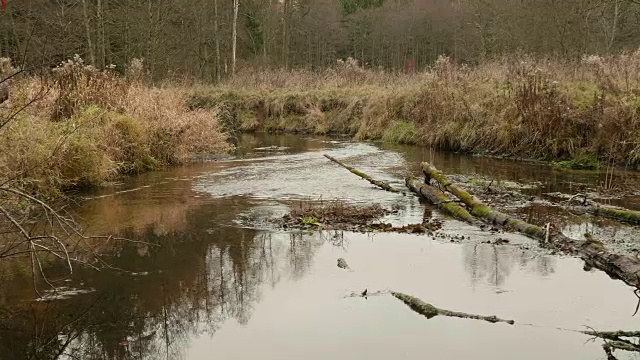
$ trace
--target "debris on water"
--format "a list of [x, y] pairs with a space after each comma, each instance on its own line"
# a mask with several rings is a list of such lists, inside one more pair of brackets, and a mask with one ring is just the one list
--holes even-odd
[[366, 226], [370, 226], [374, 221], [379, 219], [386, 215], [397, 213], [399, 210], [391, 210], [383, 208], [380, 204], [363, 205], [350, 204], [341, 200], [333, 200], [329, 201], [321, 201], [317, 202], [311, 201], [301, 201], [293, 205], [289, 213], [276, 220], [284, 227], [288, 227], [308, 229], [318, 228], [329, 229], [356, 230], [357, 227]]
[[399, 226], [386, 222], [378, 221], [385, 216], [399, 213], [402, 208], [396, 205], [388, 209], [378, 204], [367, 205], [361, 204], [350, 204], [342, 200], [334, 200], [330, 201], [301, 201], [292, 205], [290, 211], [282, 217], [269, 220], [285, 229], [320, 230], [340, 230], [358, 232], [390, 232], [433, 235], [434, 232], [442, 228], [443, 219], [432, 217], [423, 219], [421, 223], [409, 224]]
[[277, 146], [273, 145], [271, 146], [270, 146], [254, 148], [254, 150], [259, 151], [284, 151], [289, 149], [289, 147]]
[[339, 258], [337, 261], [337, 266], [342, 269], [350, 269], [345, 259], [343, 258]]
[[419, 224], [410, 224], [399, 227], [396, 227], [389, 223], [377, 223], [369, 225], [368, 228], [372, 230], [388, 232], [393, 232], [415, 234], [432, 234], [433, 232], [442, 228], [442, 220], [438, 219], [431, 219]]
[[90, 293], [95, 291], [95, 289], [79, 289], [68, 287], [60, 287], [44, 291], [44, 292], [40, 298], [36, 299], [36, 301], [45, 302], [50, 301], [63, 300], [68, 299], [74, 296], [84, 294]]
[[485, 243], [496, 245], [502, 245], [509, 244], [510, 242], [510, 240], [503, 238], [498, 238], [493, 241], [486, 241]]
[[391, 294], [395, 297], [400, 300], [408, 306], [415, 312], [424, 316], [430, 319], [438, 315], [452, 317], [481, 320], [493, 323], [503, 322], [512, 325], [516, 322], [512, 320], [501, 319], [494, 315], [490, 316], [485, 316], [452, 311], [438, 308], [415, 297], [401, 293], [392, 291]]
[[353, 291], [343, 297], [346, 298], [359, 298], [366, 297], [364, 298], [371, 297], [385, 295], [392, 293], [388, 290], [367, 291], [369, 290], [365, 288], [365, 291]]

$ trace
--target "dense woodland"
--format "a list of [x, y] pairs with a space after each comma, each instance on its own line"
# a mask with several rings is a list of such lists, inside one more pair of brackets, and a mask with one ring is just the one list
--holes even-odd
[[142, 58], [153, 79], [172, 77], [191, 77], [205, 81], [215, 81], [233, 73], [234, 67], [265, 67], [319, 69], [335, 64], [336, 60], [352, 57], [367, 67], [411, 72], [429, 66], [443, 53], [455, 61], [473, 64], [483, 60], [518, 52], [548, 57], [578, 58], [585, 54], [606, 54], [640, 47], [640, 4], [634, 0], [291, 0], [9, 0], [6, 9], [0, 9], [0, 56], [25, 60], [29, 66], [55, 65], [78, 54], [88, 63], [101, 69], [112, 64], [123, 70], [133, 59]]

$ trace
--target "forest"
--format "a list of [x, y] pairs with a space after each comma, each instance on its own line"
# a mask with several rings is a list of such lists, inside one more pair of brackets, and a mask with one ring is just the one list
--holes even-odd
[[6, 8], [0, 11], [0, 56], [11, 58], [17, 63], [26, 62], [28, 67], [55, 66], [77, 54], [87, 63], [99, 69], [115, 65], [115, 69], [124, 72], [134, 59], [143, 59], [151, 79], [155, 81], [167, 79], [190, 79], [207, 82], [219, 81], [247, 68], [274, 68], [320, 70], [334, 65], [338, 59], [354, 58], [366, 69], [382, 69], [395, 72], [413, 72], [427, 69], [443, 54], [456, 63], [473, 65], [504, 56], [523, 54], [546, 58], [578, 60], [586, 55], [602, 55], [636, 50], [640, 45], [640, 7], [636, 0], [543, 0], [523, 1], [501, 0], [157, 0], [112, 1], [108, 0], [9, 0]]

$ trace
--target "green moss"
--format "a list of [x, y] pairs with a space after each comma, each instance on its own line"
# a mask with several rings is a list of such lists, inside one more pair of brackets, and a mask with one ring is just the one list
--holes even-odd
[[457, 218], [468, 222], [474, 222], [475, 220], [472, 215], [463, 208], [457, 204], [455, 203], [445, 203], [441, 205], [448, 213]]
[[404, 144], [415, 144], [418, 139], [417, 129], [416, 128], [415, 123], [407, 121], [396, 121], [391, 124], [383, 133], [382, 138], [383, 141], [388, 142]]
[[478, 206], [474, 206], [472, 210], [472, 214], [479, 217], [484, 217], [488, 215], [493, 211], [490, 207], [483, 205], [476, 205]]
[[538, 226], [531, 225], [526, 227], [524, 232], [528, 235], [533, 237], [540, 238], [544, 236], [546, 231]]
[[624, 209], [617, 209], [606, 207], [596, 207], [593, 213], [607, 217], [615, 219], [633, 224], [640, 224], [640, 211], [635, 211]]
[[400, 300], [410, 307], [414, 311], [430, 319], [438, 315], [439, 315], [439, 309], [432, 305], [424, 302], [418, 298], [408, 295], [402, 293], [392, 292], [392, 295]]
[[576, 169], [591, 170], [595, 170], [600, 169], [601, 165], [598, 159], [597, 155], [589, 152], [582, 152], [572, 159], [570, 160], [554, 162], [552, 164], [553, 167], [559, 169]]
[[300, 218], [301, 222], [305, 225], [320, 225], [320, 224], [317, 218], [310, 216], [308, 217], [302, 217]]

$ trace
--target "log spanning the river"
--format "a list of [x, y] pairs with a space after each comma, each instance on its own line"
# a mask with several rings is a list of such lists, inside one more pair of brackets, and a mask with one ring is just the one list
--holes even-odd
[[635, 225], [640, 225], [640, 211], [636, 211], [625, 209], [608, 206], [601, 205], [597, 205], [593, 206], [580, 206], [576, 209], [596, 216], [600, 216]]
[[454, 201], [449, 198], [449, 196], [440, 190], [434, 187], [423, 183], [419, 178], [408, 177], [406, 180], [406, 186], [412, 191], [424, 197], [427, 201], [436, 206], [445, 213], [463, 221], [473, 224], [477, 223], [479, 221], [471, 215], [467, 210]]
[[546, 230], [538, 226], [513, 218], [506, 214], [496, 211], [450, 181], [447, 176], [432, 165], [425, 162], [420, 165], [425, 177], [425, 182], [430, 183], [432, 179], [438, 182], [440, 188], [461, 200], [468, 208], [471, 214], [487, 223], [514, 229], [528, 236], [540, 240], [541, 246], [575, 254], [581, 257], [589, 267], [593, 267], [603, 271], [613, 278], [620, 279], [629, 285], [640, 288], [640, 260], [634, 257], [619, 255], [610, 253], [600, 241], [590, 239], [586, 241], [579, 241], [566, 237], [561, 233], [547, 234]]
[[423, 162], [421, 168], [425, 175], [425, 183], [429, 183], [431, 179], [436, 180], [442, 189], [449, 192], [462, 201], [469, 209], [471, 214], [492, 224], [509, 227], [533, 237], [544, 240], [546, 236], [546, 231], [541, 227], [529, 224], [521, 220], [513, 218], [503, 213], [494, 210], [464, 190], [453, 184], [444, 174], [429, 163]]
[[589, 331], [581, 331], [581, 333], [591, 336], [600, 338], [605, 341], [603, 347], [608, 359], [616, 359], [611, 352], [614, 350], [622, 350], [624, 351], [640, 353], [640, 345], [638, 345], [638, 341], [640, 338], [640, 331], [599, 331], [591, 330]]
[[366, 180], [372, 184], [381, 188], [384, 190], [391, 192], [405, 194], [405, 192], [399, 189], [393, 187], [386, 182], [374, 179], [371, 176], [343, 163], [336, 159], [326, 154], [324, 156], [328, 159], [350, 171], [352, 173]]
[[391, 292], [392, 295], [406, 304], [414, 311], [430, 319], [438, 315], [443, 316], [454, 317], [487, 321], [492, 323], [503, 322], [511, 325], [515, 324], [514, 320], [507, 320], [499, 318], [495, 316], [485, 316], [452, 311], [443, 309], [440, 309], [417, 298], [412, 296], [397, 292]]

